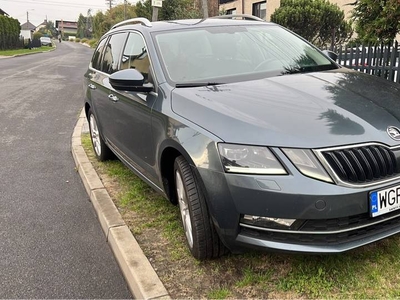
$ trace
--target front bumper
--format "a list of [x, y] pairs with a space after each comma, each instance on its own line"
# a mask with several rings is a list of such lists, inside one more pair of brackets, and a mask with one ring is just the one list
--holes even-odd
[[[222, 240], [231, 251], [235, 252], [244, 247], [272, 250], [317, 253], [335, 253], [350, 250], [390, 236], [400, 232], [400, 210], [379, 216], [374, 218], [370, 216], [369, 193], [390, 186], [400, 184], [399, 180], [362, 188], [346, 187], [320, 181], [307, 177], [298, 172], [296, 168], [289, 168], [289, 175], [279, 176], [265, 176], [222, 173], [205, 169], [198, 169], [206, 190], [210, 213]], [[251, 225], [243, 219], [243, 215], [287, 219], [296, 219], [300, 226], [285, 229]]]

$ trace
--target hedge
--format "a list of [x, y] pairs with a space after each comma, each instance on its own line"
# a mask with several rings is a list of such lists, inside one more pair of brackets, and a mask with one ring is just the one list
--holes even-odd
[[15, 49], [20, 48], [20, 43], [19, 39], [20, 31], [20, 24], [18, 20], [0, 15], [0, 50], [4, 50]]

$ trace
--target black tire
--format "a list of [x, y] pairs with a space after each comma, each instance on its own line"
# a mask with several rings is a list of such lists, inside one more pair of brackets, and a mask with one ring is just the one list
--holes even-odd
[[89, 109], [88, 112], [87, 116], [88, 118], [90, 135], [94, 152], [96, 156], [96, 157], [99, 161], [103, 161], [111, 159], [113, 155], [111, 151], [106, 144], [105, 144], [100, 131], [97, 125], [97, 120], [91, 109]]
[[227, 253], [227, 249], [221, 241], [210, 218], [206, 203], [205, 198], [200, 186], [197, 181], [195, 175], [186, 160], [181, 156], [176, 158], [174, 165], [175, 191], [175, 195], [180, 209], [182, 222], [184, 229], [187, 242], [190, 251], [195, 258], [199, 260], [209, 259], [219, 257]]

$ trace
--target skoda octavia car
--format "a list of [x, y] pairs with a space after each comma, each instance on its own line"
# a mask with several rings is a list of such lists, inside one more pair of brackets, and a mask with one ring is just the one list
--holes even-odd
[[188, 246], [196, 259], [217, 257], [229, 251], [240, 252], [247, 248], [314, 253], [338, 253], [382, 239], [400, 232], [400, 86], [382, 79], [343, 68], [313, 46], [281, 26], [246, 18], [240, 20], [225, 17], [200, 20], [183, 20], [152, 23], [141, 17], [116, 24], [99, 42], [85, 76], [85, 108], [94, 149], [99, 160], [105, 160], [114, 154], [151, 186], [179, 207]]

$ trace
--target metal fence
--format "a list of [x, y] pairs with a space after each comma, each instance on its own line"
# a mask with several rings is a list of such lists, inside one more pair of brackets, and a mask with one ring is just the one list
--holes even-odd
[[342, 47], [340, 46], [333, 50], [338, 54], [337, 62], [343, 66], [349, 68], [373, 75], [379, 76], [397, 83], [400, 83], [400, 46], [397, 41], [391, 44], [375, 46], [370, 46]]

